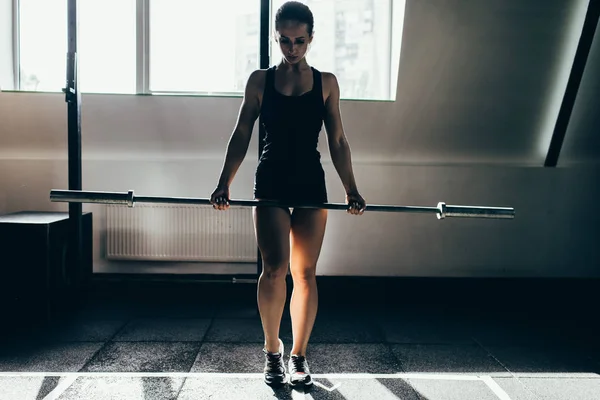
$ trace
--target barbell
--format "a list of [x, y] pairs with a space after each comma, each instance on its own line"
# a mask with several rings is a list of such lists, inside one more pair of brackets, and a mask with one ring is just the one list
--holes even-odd
[[[156, 203], [202, 205], [212, 205], [209, 198], [175, 197], [141, 196], [135, 196], [133, 190], [125, 192], [65, 190], [52, 189], [50, 193], [50, 201], [55, 202], [116, 204], [132, 207], [137, 203]], [[503, 219], [513, 219], [515, 215], [514, 207], [491, 207], [477, 206], [447, 205], [443, 202], [439, 202], [436, 207], [388, 205], [367, 204], [366, 211], [419, 213], [436, 214], [438, 219], [443, 219], [449, 217], [461, 217]], [[331, 203], [299, 204], [260, 200], [237, 200], [233, 199], [229, 201], [230, 206], [248, 207], [261, 206], [272, 206], [290, 208], [315, 208], [337, 210], [347, 210], [349, 205], [340, 203]]]

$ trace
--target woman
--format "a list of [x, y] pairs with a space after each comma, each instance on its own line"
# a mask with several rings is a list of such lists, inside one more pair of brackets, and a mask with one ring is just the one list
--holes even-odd
[[[325, 178], [317, 148], [318, 137], [324, 122], [326, 130], [331, 157], [345, 190], [349, 214], [362, 215], [367, 205], [357, 189], [352, 169], [350, 149], [344, 133], [339, 109], [340, 93], [336, 77], [330, 73], [320, 72], [308, 65], [305, 56], [313, 37], [313, 14], [307, 6], [291, 0], [280, 7], [275, 17], [276, 39], [283, 56], [279, 64], [268, 69], [254, 71], [249, 78], [235, 128], [230, 138], [218, 185], [210, 198], [214, 208], [225, 211], [229, 206], [229, 188], [236, 173], [246, 154], [255, 121], [261, 114], [266, 133], [263, 149], [255, 176], [254, 197], [258, 200], [272, 200], [287, 204], [315, 204], [327, 202]], [[306, 354], [306, 350], [317, 312], [316, 264], [321, 250], [327, 219], [327, 210], [316, 208], [294, 208], [258, 206], [253, 209], [256, 238], [263, 262], [263, 271], [259, 279], [257, 299], [265, 338], [265, 383], [280, 384], [285, 381], [286, 373], [283, 361], [284, 348], [279, 336], [280, 323], [286, 299], [286, 275], [289, 264], [294, 286], [290, 304], [293, 335], [293, 344], [288, 365], [291, 385], [312, 385]]]

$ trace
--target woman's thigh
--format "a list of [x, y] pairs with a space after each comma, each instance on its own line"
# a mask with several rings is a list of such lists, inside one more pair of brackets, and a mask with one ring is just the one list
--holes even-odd
[[289, 209], [277, 207], [267, 207], [259, 206], [253, 208], [253, 214], [257, 243], [260, 250], [264, 265], [268, 268], [274, 268], [281, 267], [288, 264], [290, 256], [290, 239], [291, 217]]
[[316, 274], [316, 266], [322, 247], [326, 226], [328, 213], [326, 209], [295, 208], [292, 214], [291, 223], [291, 272], [293, 277], [308, 277]]

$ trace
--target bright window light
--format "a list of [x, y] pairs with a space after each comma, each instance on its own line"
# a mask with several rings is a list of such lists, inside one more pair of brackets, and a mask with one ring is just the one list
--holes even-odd
[[[242, 94], [250, 74], [260, 67], [260, 32], [261, 0], [142, 0], [146, 11], [138, 13], [138, 0], [83, 0], [78, 2], [78, 42], [80, 91], [87, 93], [158, 93], [228, 94], [238, 96]], [[312, 10], [315, 17], [315, 39], [307, 56], [308, 62], [319, 70], [333, 72], [339, 79], [342, 99], [373, 100], [395, 100], [404, 5], [404, 0], [303, 0]], [[19, 0], [19, 90], [58, 92], [66, 86], [67, 21], [67, 0]], [[276, 43], [270, 40], [270, 65], [280, 62], [281, 55]], [[286, 0], [271, 0], [271, 22], [275, 12]], [[137, 23], [148, 23], [147, 31], [137, 30]], [[143, 57], [137, 52], [144, 48]]]
[[[395, 99], [396, 88], [391, 86], [398, 80], [392, 78], [398, 71], [397, 66], [392, 59], [392, 43], [399, 47], [399, 41], [393, 41], [392, 28], [392, 0], [301, 0], [311, 9], [315, 21], [313, 42], [307, 57], [309, 64], [320, 70], [334, 73], [339, 81], [342, 99], [389, 100]], [[277, 43], [271, 40], [271, 64], [277, 64], [281, 59], [281, 53]], [[271, 34], [274, 34], [274, 20], [276, 11], [287, 0], [272, 0]], [[394, 1], [398, 3], [404, 5], [404, 1]], [[403, 21], [393, 21], [398, 24]]]
[[20, 28], [19, 37], [20, 45], [20, 89], [30, 91], [59, 91], [65, 87], [66, 73], [67, 27], [66, 1], [48, 0], [19, 0]]
[[[86, 0], [77, 2], [78, 8], [78, 31], [79, 83], [81, 92], [110, 93], [136, 93], [136, 0]], [[20, 90], [57, 92], [62, 90], [66, 85], [67, 23], [67, 0], [19, 0], [19, 8]]]
[[242, 93], [251, 72], [259, 68], [260, 24], [260, 0], [150, 0], [150, 92], [181, 92], [237, 94]]

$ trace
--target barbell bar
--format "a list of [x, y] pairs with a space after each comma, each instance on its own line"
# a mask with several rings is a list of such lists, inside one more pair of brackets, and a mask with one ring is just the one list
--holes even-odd
[[[211, 205], [210, 199], [206, 198], [178, 197], [136, 196], [133, 190], [126, 192], [62, 190], [53, 189], [50, 193], [51, 202], [96, 203], [126, 205], [133, 208], [136, 203], [156, 203], [202, 205]], [[366, 211], [423, 213], [436, 214], [438, 219], [443, 219], [449, 217], [461, 217], [503, 219], [513, 219], [515, 215], [514, 207], [495, 207], [448, 205], [440, 201], [436, 207], [384, 205], [367, 204]], [[349, 205], [340, 203], [331, 203], [299, 204], [260, 200], [243, 200], [231, 199], [229, 202], [230, 206], [252, 207], [257, 206], [275, 206], [289, 208], [315, 208], [337, 210], [347, 210]]]

